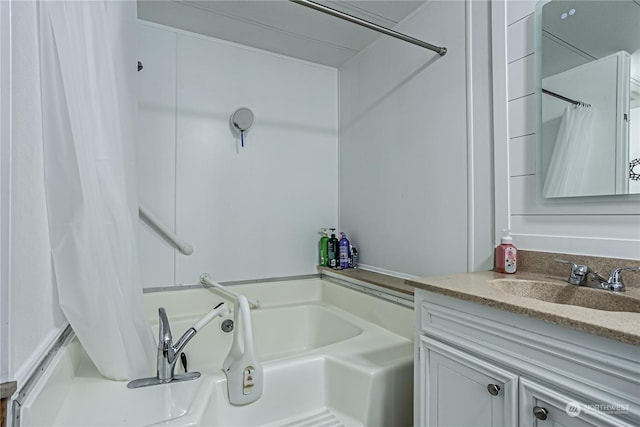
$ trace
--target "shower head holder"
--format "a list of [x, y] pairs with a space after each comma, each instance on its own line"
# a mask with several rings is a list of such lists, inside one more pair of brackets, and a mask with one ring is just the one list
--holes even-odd
[[241, 146], [244, 147], [244, 136], [246, 132], [250, 129], [253, 124], [254, 120], [254, 115], [252, 111], [248, 108], [244, 107], [240, 107], [233, 112], [230, 117], [230, 122], [232, 131], [240, 136]]

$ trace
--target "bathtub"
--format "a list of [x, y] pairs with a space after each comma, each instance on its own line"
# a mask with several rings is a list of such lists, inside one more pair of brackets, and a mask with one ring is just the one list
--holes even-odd
[[[264, 370], [264, 387], [261, 399], [248, 405], [236, 406], [228, 402], [226, 379], [220, 368], [232, 342], [232, 333], [222, 331], [221, 323], [231, 316], [215, 319], [195, 336], [185, 349], [189, 371], [199, 371], [203, 375], [196, 380], [128, 390], [126, 383], [106, 380], [100, 376], [77, 340], [71, 339], [58, 354], [21, 409], [21, 426], [43, 425], [66, 426], [392, 426], [408, 426], [412, 425], [413, 383], [413, 309], [316, 278], [232, 286], [233, 290], [261, 302], [260, 307], [251, 310], [255, 353]], [[166, 307], [174, 338], [178, 337], [201, 316], [221, 301], [232, 302], [219, 291], [209, 288], [145, 293], [145, 311], [156, 333], [158, 307]], [[150, 375], [156, 370], [151, 366]]]

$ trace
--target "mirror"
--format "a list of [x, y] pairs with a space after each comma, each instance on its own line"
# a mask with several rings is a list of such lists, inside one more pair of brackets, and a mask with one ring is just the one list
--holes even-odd
[[537, 64], [538, 99], [540, 108], [538, 159], [538, 175], [542, 180], [542, 196], [548, 198], [631, 194], [640, 193], [640, 0], [600, 1], [551, 0], [539, 2], [536, 10]]

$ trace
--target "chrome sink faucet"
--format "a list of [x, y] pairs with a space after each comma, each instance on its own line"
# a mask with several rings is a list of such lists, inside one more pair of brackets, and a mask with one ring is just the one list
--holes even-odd
[[229, 310], [226, 304], [223, 302], [217, 305], [199, 320], [181, 336], [174, 345], [168, 318], [164, 307], [158, 308], [159, 320], [159, 325], [157, 355], [157, 373], [156, 377], [152, 377], [137, 379], [128, 383], [127, 387], [131, 389], [166, 383], [184, 381], [199, 378], [201, 374], [198, 372], [187, 372], [177, 375], [174, 373], [176, 364], [182, 351], [187, 344], [195, 335], [200, 330], [214, 318], [228, 314]]
[[575, 285], [607, 290], [617, 292], [625, 292], [625, 287], [622, 280], [621, 271], [640, 271], [640, 267], [620, 267], [612, 270], [608, 278], [604, 278], [598, 273], [587, 266], [578, 264], [560, 259], [555, 259], [556, 262], [571, 265], [571, 271], [567, 281], [571, 284]]
[[625, 289], [624, 285], [622, 280], [621, 271], [640, 271], [640, 267], [621, 267], [612, 270], [610, 274], [609, 278], [606, 284], [609, 288], [607, 289], [614, 291], [624, 291]]

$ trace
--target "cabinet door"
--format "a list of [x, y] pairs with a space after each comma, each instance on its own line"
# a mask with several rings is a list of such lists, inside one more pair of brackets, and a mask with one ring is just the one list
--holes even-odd
[[[602, 427], [623, 427], [632, 425], [602, 410], [598, 410], [557, 390], [550, 389], [526, 378], [521, 378], [519, 386], [520, 401], [519, 406], [520, 427], [552, 427], [591, 427], [595, 426]], [[614, 411], [615, 407], [608, 410]]]
[[513, 426], [517, 424], [517, 375], [427, 337], [422, 336], [420, 347], [420, 386], [419, 425], [436, 427], [459, 426]]

